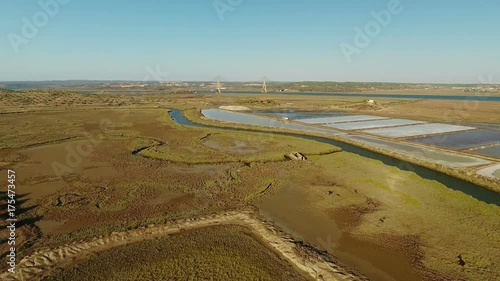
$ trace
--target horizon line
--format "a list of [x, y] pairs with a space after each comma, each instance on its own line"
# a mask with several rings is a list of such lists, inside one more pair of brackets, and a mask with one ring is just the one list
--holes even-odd
[[[390, 84], [409, 84], [420, 85], [424, 84], [433, 85], [500, 85], [500, 83], [487, 83], [479, 82], [475, 83], [467, 82], [405, 82], [383, 81], [346, 81], [324, 80], [274, 80], [266, 80], [266, 83], [307, 83], [311, 82], [324, 83], [357, 83]], [[153, 81], [134, 80], [120, 79], [103, 79], [105, 80], [97, 79], [63, 79], [59, 80], [20, 80], [0, 81], [0, 83], [16, 83], [39, 82], [72, 82], [70, 81], [79, 82], [131, 82], [154, 83], [161, 83], [184, 82], [215, 82], [215, 80], [175, 80]], [[218, 82], [241, 83], [257, 82], [261, 82], [264, 80], [221, 80]]]

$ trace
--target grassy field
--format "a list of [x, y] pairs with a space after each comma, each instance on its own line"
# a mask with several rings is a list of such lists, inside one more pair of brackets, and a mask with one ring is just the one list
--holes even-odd
[[[191, 118], [202, 108], [233, 104], [246, 104], [256, 109], [340, 110], [437, 121], [447, 121], [442, 114], [454, 114], [450, 122], [495, 122], [498, 105], [480, 102], [481, 111], [450, 101], [421, 101], [382, 99], [374, 106], [366, 107], [366, 101], [358, 98], [319, 98], [273, 95], [251, 96], [238, 95], [82, 94], [50, 90], [0, 93], [0, 170], [14, 169], [18, 175], [19, 240], [18, 249], [20, 258], [40, 249], [158, 223], [254, 206], [286, 231], [329, 252], [377, 280], [397, 279], [412, 280], [495, 280], [500, 274], [495, 266], [500, 262], [494, 253], [500, 241], [497, 231], [499, 227], [499, 207], [485, 204], [434, 182], [377, 161], [338, 151], [335, 147], [304, 139], [251, 132], [233, 132], [215, 129], [193, 129], [174, 124], [167, 114], [167, 108], [184, 109]], [[219, 280], [239, 278], [252, 269], [263, 280], [296, 276], [276, 257], [243, 230], [231, 227], [206, 229], [117, 249], [100, 255], [69, 270], [58, 272], [52, 279], [71, 280], [78, 274], [98, 281], [126, 276], [142, 277], [141, 270], [163, 274], [169, 269], [202, 274], [219, 274]], [[285, 155], [295, 151], [305, 153], [309, 161], [285, 161]], [[0, 251], [3, 256], [7, 249], [5, 231], [0, 232]], [[166, 254], [178, 252], [183, 247], [190, 250], [174, 260]], [[120, 265], [116, 271], [106, 271], [98, 263]], [[224, 264], [234, 265], [237, 271], [225, 272]], [[232, 262], [224, 258], [227, 253], [239, 257]], [[152, 255], [139, 251], [140, 247], [151, 249]], [[458, 254], [466, 261], [463, 266], [458, 264]], [[201, 262], [204, 266], [193, 268], [194, 262]], [[256, 257], [266, 257], [263, 262]]]
[[[500, 261], [495, 253], [500, 237], [496, 231], [500, 226], [500, 207], [480, 202], [460, 192], [452, 190], [434, 181], [422, 179], [414, 173], [387, 166], [376, 160], [368, 159], [346, 152], [313, 158], [307, 167], [297, 173], [290, 172], [287, 176], [291, 183], [270, 195], [259, 199], [256, 203], [265, 215], [273, 218], [278, 225], [290, 231], [301, 234], [303, 238], [326, 250], [332, 252], [342, 260], [356, 266], [373, 280], [385, 280], [390, 277], [396, 280], [488, 280], [494, 280], [500, 273], [495, 266]], [[458, 264], [458, 254], [467, 262], [463, 267]]]
[[[11, 112], [20, 112], [46, 110], [60, 110], [65, 111], [77, 109], [112, 108], [116, 109], [137, 108], [175, 108], [184, 109], [206, 107], [215, 107], [232, 104], [250, 105], [253, 109], [296, 109], [317, 111], [324, 110], [339, 110], [377, 114], [397, 117], [414, 118], [432, 121], [457, 123], [468, 122], [496, 122], [500, 106], [498, 102], [433, 100], [385, 98], [328, 97], [293, 96], [268, 94], [258, 95], [239, 95], [224, 94], [220, 95], [170, 94], [163, 94], [152, 92], [145, 94], [125, 94], [121, 93], [107, 94], [86, 94], [49, 89], [22, 91], [6, 91], [0, 89], [0, 113]], [[437, 90], [426, 90], [423, 94], [443, 94]], [[377, 105], [367, 105], [366, 101], [370, 99], [376, 99]], [[464, 95], [481, 95], [478, 93], [464, 93]]]
[[[330, 136], [333, 139], [351, 144], [358, 147], [397, 159], [419, 166], [425, 167], [432, 170], [438, 171], [444, 174], [470, 182], [497, 192], [500, 192], [500, 187], [498, 181], [491, 178], [485, 177], [473, 171], [474, 168], [451, 168], [447, 166], [413, 157], [409, 157], [395, 152], [391, 150], [379, 148], [359, 142], [340, 137]], [[239, 124], [234, 124], [212, 120], [210, 120], [204, 117], [200, 110], [194, 109], [189, 109], [182, 112], [187, 119], [197, 123], [212, 126], [216, 126], [224, 128], [243, 129], [253, 131], [257, 130], [259, 131], [270, 132], [274, 131], [284, 133], [297, 133], [297, 131], [291, 131], [287, 129], [277, 128], [258, 127], [249, 125]], [[308, 133], [308, 135], [323, 137], [325, 135], [311, 133]]]
[[[184, 137], [160, 146], [156, 146], [146, 149], [141, 152], [142, 156], [185, 164], [215, 164], [241, 162], [245, 163], [262, 162], [271, 162], [284, 161], [286, 155], [294, 151], [299, 151], [306, 155], [314, 155], [334, 153], [340, 150], [327, 144], [317, 143], [311, 146], [311, 141], [304, 140], [299, 138], [293, 138], [260, 133], [243, 133], [227, 132], [215, 130], [216, 133], [209, 133], [203, 137], [203, 132], [195, 135], [188, 131]], [[214, 132], [209, 130], [205, 130], [208, 132]]]
[[[339, 151], [334, 147], [302, 139], [264, 134], [233, 133], [225, 131], [183, 128], [173, 123], [165, 109], [99, 108], [90, 112], [79, 108], [67, 112], [44, 109], [30, 110], [26, 113], [6, 114], [0, 115], [0, 127], [3, 132], [0, 164], [3, 169], [15, 169], [19, 180], [19, 192], [23, 195], [20, 207], [24, 210], [21, 217], [26, 223], [17, 231], [24, 234], [19, 240], [19, 251], [24, 255], [40, 247], [51, 246], [142, 226], [245, 206], [250, 197], [271, 182], [280, 182], [273, 177], [273, 169], [299, 169], [301, 164], [285, 160], [285, 155], [291, 152], [298, 151], [308, 154], [323, 154]], [[3, 254], [7, 251], [7, 244], [2, 242], [0, 249]], [[151, 147], [141, 152], [141, 156], [131, 153], [145, 147]], [[208, 134], [214, 134], [205, 140], [199, 140]]]
[[173, 280], [246, 280], [251, 276], [251, 280], [308, 280], [295, 271], [289, 264], [259, 242], [249, 231], [242, 227], [232, 226], [219, 226], [200, 229], [151, 241], [143, 242], [108, 251], [67, 270], [60, 270], [46, 280]]

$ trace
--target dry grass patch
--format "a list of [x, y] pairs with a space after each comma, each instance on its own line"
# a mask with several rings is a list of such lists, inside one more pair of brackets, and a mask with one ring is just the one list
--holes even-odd
[[259, 242], [250, 231], [243, 227], [233, 226], [217, 226], [190, 231], [183, 233], [110, 250], [67, 270], [60, 270], [50, 277], [43, 280], [145, 280], [150, 278], [165, 280], [243, 280], [249, 279], [262, 280], [307, 280], [295, 271], [289, 264]]
[[340, 150], [329, 145], [299, 138], [282, 136], [262, 133], [244, 133], [215, 130], [201, 129], [203, 130], [191, 130], [180, 132], [170, 137], [168, 142], [164, 145], [151, 147], [141, 152], [141, 156], [181, 163], [192, 164], [210, 164], [236, 162], [242, 162], [246, 163], [255, 162], [264, 162], [283, 161], [290, 152], [298, 151], [306, 155], [314, 155], [334, 153]]

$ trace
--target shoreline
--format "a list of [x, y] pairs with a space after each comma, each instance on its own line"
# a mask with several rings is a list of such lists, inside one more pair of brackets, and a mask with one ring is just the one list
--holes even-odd
[[[183, 110], [182, 112], [185, 118], [191, 122], [209, 126], [216, 126], [221, 128], [241, 130], [263, 131], [268, 132], [297, 134], [302, 135], [325, 138], [344, 143], [372, 152], [393, 158], [397, 160], [402, 161], [438, 172], [451, 177], [471, 183], [493, 192], [500, 193], [500, 189], [497, 187], [500, 180], [496, 180], [477, 173], [469, 173], [464, 171], [464, 169], [452, 169], [443, 165], [403, 155], [399, 153], [376, 147], [371, 146], [345, 138], [333, 136], [327, 136], [319, 134], [307, 132], [299, 132], [287, 129], [280, 128], [280, 129], [232, 123], [216, 121], [205, 118], [201, 113], [199, 109], [192, 109], [188, 110]], [[484, 168], [489, 165], [483, 165], [479, 167], [473, 167], [471, 168], [479, 169]]]

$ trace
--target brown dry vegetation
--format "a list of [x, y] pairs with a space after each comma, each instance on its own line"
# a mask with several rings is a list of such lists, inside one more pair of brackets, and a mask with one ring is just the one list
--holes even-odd
[[[18, 188], [23, 226], [19, 228], [19, 257], [25, 256], [39, 249], [157, 223], [239, 208], [252, 204], [262, 208], [263, 215], [279, 224], [284, 230], [329, 252], [377, 280], [395, 279], [458, 280], [494, 280], [500, 277], [496, 264], [500, 262], [495, 254], [499, 244], [499, 207], [479, 202], [459, 192], [452, 191], [444, 186], [372, 160], [345, 153], [314, 156], [334, 151], [333, 147], [295, 138], [254, 133], [187, 128], [174, 124], [167, 115], [167, 108], [195, 109], [231, 104], [251, 97], [226, 95], [195, 96], [146, 94], [140, 95], [67, 93], [45, 90], [19, 93], [0, 93], [0, 170], [15, 169], [18, 176]], [[364, 101], [356, 98], [321, 98], [264, 95], [263, 99], [276, 101], [272, 108], [302, 108], [306, 110], [342, 109], [360, 112], [368, 110], [385, 115], [443, 121], [442, 113], [455, 112], [456, 102], [380, 100], [376, 108], [363, 109]], [[195, 242], [211, 249], [216, 245], [221, 246], [217, 260], [205, 262], [212, 269], [222, 269], [221, 264], [227, 264], [221, 253], [242, 256], [237, 248], [248, 249], [249, 259], [264, 250], [255, 248], [255, 241], [241, 238], [241, 232], [225, 229], [203, 234], [205, 230], [191, 234], [165, 238], [166, 248], [156, 241], [136, 245], [176, 251], [183, 245], [194, 256], [207, 261], [203, 251], [196, 252]], [[134, 248], [123, 248], [102, 255], [80, 267], [58, 273], [54, 278], [70, 280], [71, 274], [91, 274], [98, 262], [122, 264], [122, 274], [140, 274], [139, 268], [148, 267], [139, 259], [131, 265], [125, 257]], [[478, 114], [465, 109], [459, 112], [462, 117], [449, 122], [486, 122], [498, 114], [498, 105], [480, 104], [485, 110]], [[183, 268], [179, 262], [191, 266], [193, 261], [187, 255], [175, 260], [164, 260], [164, 251], [151, 256], [151, 272], [162, 266]], [[263, 269], [261, 277], [280, 273], [267, 269], [280, 267], [282, 263], [270, 263], [268, 268], [252, 258], [241, 262], [242, 270], [258, 267]], [[282, 161], [283, 155], [292, 151], [309, 152], [309, 162]], [[65, 165], [64, 174], [59, 176], [53, 166], [54, 161]], [[67, 159], [72, 151], [85, 151], [81, 159]], [[267, 110], [271, 105], [257, 103], [251, 107]], [[467, 262], [463, 267], [457, 264], [458, 254]], [[7, 244], [2, 241], [0, 252], [4, 255]], [[420, 112], [414, 111], [417, 105], [424, 109]], [[140, 149], [140, 156], [131, 154]], [[202, 140], [209, 133], [212, 137]]]
[[451, 87], [435, 88], [430, 87], [427, 89], [423, 88], [407, 89], [402, 88], [400, 89], [379, 89], [371, 90], [368, 92], [375, 93], [388, 94], [386, 93], [395, 94], [406, 94], [427, 95], [445, 95], [468, 96], [496, 96], [500, 95], [500, 91], [498, 89], [494, 90], [482, 91], [471, 89], [463, 90], [465, 89], [452, 89]]
[[[215, 130], [217, 133], [212, 132], [204, 136], [202, 132], [197, 135], [200, 137], [193, 136], [191, 131], [183, 131], [187, 135], [192, 135], [189, 137], [180, 137], [163, 145], [153, 146], [140, 152], [142, 156], [179, 163], [190, 164], [211, 164], [232, 163], [241, 162], [245, 163], [260, 162], [271, 162], [284, 161], [286, 155], [293, 151], [300, 151], [307, 155], [322, 155], [336, 152], [340, 150], [327, 144], [317, 143], [312, 147], [310, 141], [306, 141], [302, 139], [279, 136], [262, 133], [219, 132]], [[178, 134], [184, 133], [180, 129]]]
[[[87, 108], [142, 108], [173, 107], [183, 109], [198, 107], [216, 107], [223, 105], [243, 103], [251, 101], [253, 109], [278, 109], [327, 110], [368, 111], [375, 114], [398, 117], [412, 118], [443, 122], [496, 122], [499, 116], [500, 106], [497, 102], [438, 100], [383, 98], [372, 97], [377, 101], [376, 106], [367, 106], [366, 101], [370, 98], [354, 97], [327, 97], [295, 96], [264, 94], [256, 96], [239, 94], [235, 95], [228, 94], [214, 95], [173, 94], [158, 94], [154, 93], [142, 94], [122, 94], [118, 93], [86, 94], [56, 90], [43, 89], [17, 92], [0, 90], [0, 113], [11, 112], [22, 112], [36, 110], [69, 110]], [[458, 94], [457, 90], [440, 92], [439, 90], [417, 90], [423, 94]], [[477, 93], [466, 93], [471, 96], [481, 95]], [[272, 101], [271, 104], [259, 101]], [[411, 89], [408, 93], [413, 93]]]
[[[378, 161], [343, 152], [337, 154], [313, 158], [307, 173], [315, 176], [307, 177], [293, 173], [289, 175], [294, 183], [268, 197], [261, 199], [258, 205], [264, 214], [275, 218], [278, 225], [294, 233], [301, 233], [303, 238], [326, 250], [331, 252], [350, 265], [354, 265], [374, 280], [386, 280], [391, 278], [398, 280], [496, 280], [500, 273], [495, 266], [500, 261], [496, 253], [500, 238], [496, 230], [500, 227], [500, 207], [480, 202], [460, 192], [452, 190], [436, 182], [423, 179], [411, 172], [401, 171], [394, 167], [385, 166]], [[463, 267], [458, 264], [458, 254], [467, 262]]]
[[[244, 206], [249, 196], [269, 182], [263, 182], [263, 178], [272, 179], [271, 169], [262, 167], [267, 163], [251, 164], [255, 160], [283, 160], [286, 153], [304, 150], [313, 153], [327, 153], [337, 150], [325, 145], [316, 146], [310, 141], [300, 139], [254, 134], [235, 134], [225, 131], [192, 130], [180, 127], [171, 121], [165, 109], [128, 109], [124, 110], [94, 109], [90, 115], [88, 111], [75, 110], [70, 112], [54, 111], [40, 111], [2, 115], [2, 131], [8, 132], [2, 138], [2, 167], [16, 169], [20, 190], [26, 193], [24, 205], [31, 209], [22, 215], [30, 223], [18, 229], [19, 238], [17, 244], [20, 256], [26, 255], [41, 247], [50, 247], [78, 239], [84, 239], [107, 234], [113, 231], [132, 229], [141, 226]], [[228, 163], [222, 165], [216, 161], [209, 165], [189, 165], [131, 155], [132, 151], [149, 146], [161, 147], [161, 143], [179, 148], [198, 143], [200, 149], [216, 160], [223, 160], [224, 154]], [[237, 157], [242, 152], [233, 150], [235, 141], [255, 141], [252, 147], [261, 151], [260, 156], [254, 159], [250, 157], [244, 163]], [[173, 149], [169, 155], [175, 159], [188, 159], [194, 152], [187, 150]], [[58, 175], [53, 163], [59, 163], [66, 167], [62, 176]], [[86, 151], [77, 161], [69, 156], [80, 150]], [[199, 139], [209, 133], [214, 133], [214, 138], [204, 142]], [[289, 162], [279, 165], [293, 169], [300, 163]], [[7, 245], [3, 242], [1, 246], [2, 253], [6, 253]]]
[[378, 113], [385, 116], [408, 118], [412, 118], [420, 120], [436, 121], [448, 123], [484, 122], [485, 123], [497, 123], [500, 118], [500, 102], [466, 101], [448, 101], [420, 100], [420, 101], [408, 102], [382, 108]]
[[[255, 187], [259, 188], [263, 177], [248, 172], [251, 168], [230, 153], [222, 154], [220, 159], [216, 153], [203, 145], [199, 139], [211, 131], [182, 129], [173, 124], [165, 110], [142, 110], [129, 112], [122, 121], [123, 111], [93, 111], [91, 116], [82, 111], [69, 113], [29, 113], [24, 116], [27, 120], [35, 119], [39, 120], [36, 126], [29, 127], [24, 123], [25, 131], [40, 132], [37, 140], [30, 139], [6, 142], [11, 145], [3, 149], [4, 168], [15, 167], [30, 205], [38, 205], [31, 215], [44, 217], [39, 223], [43, 230], [53, 234], [52, 240], [58, 241], [89, 236], [110, 230], [137, 226], [141, 220], [146, 223], [240, 206]], [[332, 151], [331, 147], [324, 145], [310, 145], [311, 141], [292, 138], [261, 136], [252, 136], [260, 139], [263, 152], [261, 158], [247, 158], [247, 164], [259, 159], [280, 160], [287, 152], [303, 150], [319, 153]], [[175, 147], [168, 152], [171, 159], [189, 159], [193, 151], [178, 149], [196, 143], [208, 153], [207, 157], [215, 158], [211, 165], [200, 165], [192, 166], [135, 156], [131, 152], [142, 147], [157, 144], [158, 140], [167, 143], [166, 147]], [[63, 137], [73, 134], [78, 135], [77, 140], [57, 142], [46, 144], [46, 140], [55, 139], [57, 123], [52, 121], [64, 119], [67, 123], [75, 123]], [[214, 137], [220, 139], [220, 149], [226, 147], [223, 141], [238, 139], [245, 140], [244, 136], [221, 131]], [[87, 151], [80, 161], [68, 161], [68, 155], [80, 149]], [[109, 119], [114, 123], [105, 130], [97, 129], [99, 120]], [[290, 161], [281, 165], [292, 167], [299, 165]], [[109, 228], [108, 224], [115, 225], [117, 221], [124, 221], [122, 225]], [[55, 168], [54, 163], [59, 163], [67, 167], [62, 169]], [[222, 165], [215, 160], [225, 160], [229, 163]], [[55, 173], [60, 170], [65, 172], [61, 177]], [[195, 154], [194, 160], [203, 155]]]
[[249, 278], [257, 280], [308, 280], [299, 274], [294, 272], [290, 265], [264, 246], [259, 243], [246, 228], [234, 226], [218, 226], [190, 231], [186, 233], [166, 237], [111, 250], [68, 270], [62, 270], [43, 280], [147, 280], [158, 278], [169, 280], [244, 280]]

